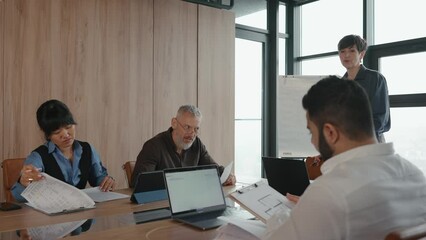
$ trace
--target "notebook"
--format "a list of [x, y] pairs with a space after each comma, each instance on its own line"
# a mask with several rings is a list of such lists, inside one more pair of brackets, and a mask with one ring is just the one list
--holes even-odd
[[216, 165], [203, 165], [205, 166], [187, 167], [183, 168], [165, 169], [164, 173], [172, 219], [188, 224], [199, 229], [205, 230], [221, 226], [227, 222], [217, 218], [223, 215], [226, 209], [226, 204], [222, 188], [220, 181], [218, 169]]
[[165, 186], [164, 179], [163, 171], [155, 171], [151, 172], [143, 172], [138, 175], [134, 190], [131, 199], [132, 202], [140, 204], [146, 203], [163, 200], [167, 200], [167, 191]]
[[305, 163], [303, 158], [284, 158], [262, 157], [264, 167], [268, 184], [273, 188], [279, 192], [284, 195], [288, 193], [301, 196], [310, 183]]

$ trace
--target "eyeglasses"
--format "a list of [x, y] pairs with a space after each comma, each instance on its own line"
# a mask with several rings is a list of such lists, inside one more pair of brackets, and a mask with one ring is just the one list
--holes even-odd
[[200, 128], [198, 127], [192, 127], [188, 125], [184, 125], [177, 120], [177, 118], [175, 118], [177, 122], [183, 129], [186, 133], [190, 133], [190, 132], [194, 131], [195, 134], [198, 134], [200, 130]]

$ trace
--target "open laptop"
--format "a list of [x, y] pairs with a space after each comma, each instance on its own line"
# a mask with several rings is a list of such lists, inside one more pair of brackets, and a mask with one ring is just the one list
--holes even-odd
[[226, 204], [220, 180], [217, 166], [213, 165], [204, 165], [206, 166], [187, 167], [183, 168], [165, 169], [164, 173], [172, 219], [182, 222], [203, 230], [214, 228], [227, 223], [217, 218], [226, 211]]
[[310, 183], [305, 163], [303, 158], [284, 158], [262, 157], [264, 169], [265, 169], [266, 177], [270, 186], [279, 192], [284, 195], [288, 193], [301, 196]]
[[154, 171], [152, 172], [145, 172], [141, 173], [137, 176], [137, 180], [135, 186], [131, 199], [132, 202], [140, 204], [152, 202], [156, 201], [167, 200], [167, 191], [165, 185], [163, 171]]

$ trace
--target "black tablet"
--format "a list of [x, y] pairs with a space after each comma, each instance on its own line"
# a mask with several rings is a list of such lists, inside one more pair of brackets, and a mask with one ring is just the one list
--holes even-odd
[[145, 172], [138, 175], [133, 194], [132, 193], [131, 200], [132, 202], [140, 204], [145, 203], [163, 200], [167, 200], [168, 199], [167, 195], [167, 191], [165, 186], [164, 177], [163, 171], [154, 171], [152, 172]]

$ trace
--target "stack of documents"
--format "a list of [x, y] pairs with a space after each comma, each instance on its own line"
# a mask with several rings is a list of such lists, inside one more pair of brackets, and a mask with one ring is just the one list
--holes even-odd
[[28, 205], [38, 210], [50, 215], [58, 214], [82, 210], [94, 208], [95, 207], [95, 203], [88, 195], [77, 188], [53, 177], [45, 173], [41, 173], [45, 179], [39, 181], [33, 182], [20, 194], [28, 201]]
[[52, 177], [45, 173], [41, 173], [45, 179], [31, 183], [21, 194], [28, 202], [27, 204], [35, 209], [50, 215], [60, 214], [65, 213], [95, 208], [95, 201], [100, 202], [123, 198], [129, 198], [128, 195], [112, 192], [103, 192], [97, 187], [88, 189], [83, 191], [58, 179]]

